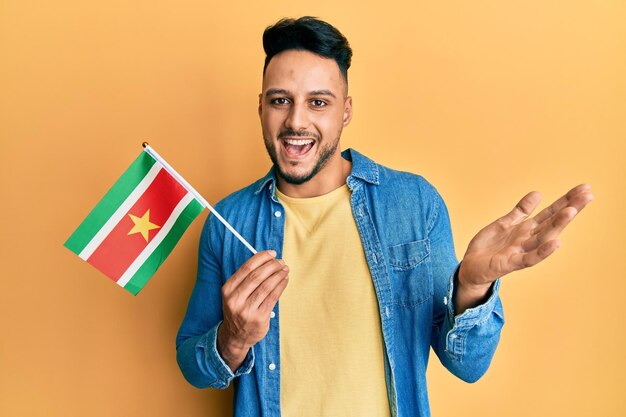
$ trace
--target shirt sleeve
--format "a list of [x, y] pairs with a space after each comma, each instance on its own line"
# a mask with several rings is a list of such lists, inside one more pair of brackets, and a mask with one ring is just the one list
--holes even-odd
[[217, 332], [223, 318], [222, 311], [222, 299], [221, 290], [224, 280], [220, 261], [213, 249], [220, 241], [216, 230], [212, 229], [212, 214], [207, 220], [203, 229], [200, 240], [197, 278], [191, 295], [186, 314], [176, 338], [177, 358], [178, 365], [187, 381], [198, 388], [210, 387], [215, 388], [227, 388], [234, 378], [250, 372], [254, 363], [254, 349], [250, 349], [242, 365], [234, 373], [220, 356], [217, 347]]
[[443, 365], [456, 376], [467, 382], [475, 382], [487, 371], [497, 347], [504, 322], [503, 308], [498, 294], [500, 279], [493, 283], [488, 299], [482, 304], [468, 309], [455, 317], [453, 301], [455, 278], [460, 264], [456, 259], [448, 212], [444, 202], [435, 190], [434, 201], [434, 217], [429, 235], [431, 249], [434, 291], [433, 292], [433, 324], [431, 345]]

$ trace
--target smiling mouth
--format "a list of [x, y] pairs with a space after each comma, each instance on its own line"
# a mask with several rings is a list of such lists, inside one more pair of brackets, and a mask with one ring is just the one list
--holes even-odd
[[315, 143], [315, 139], [303, 139], [281, 138], [280, 141], [288, 156], [294, 158], [302, 157], [306, 155], [313, 147]]

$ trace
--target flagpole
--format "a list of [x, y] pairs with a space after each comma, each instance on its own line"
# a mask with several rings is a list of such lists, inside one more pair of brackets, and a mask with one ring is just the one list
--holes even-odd
[[146, 142], [143, 142], [144, 151], [151, 155], [156, 160], [163, 165], [167, 172], [171, 175], [183, 185], [204, 207], [208, 208], [213, 215], [232, 233], [255, 255], [257, 251], [215, 210], [199, 193], [181, 176]]

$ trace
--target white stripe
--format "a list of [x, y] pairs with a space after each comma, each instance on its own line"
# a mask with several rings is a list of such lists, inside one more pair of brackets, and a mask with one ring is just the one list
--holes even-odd
[[163, 166], [160, 163], [156, 162], [141, 181], [115, 212], [113, 214], [80, 253], [79, 257], [86, 261], [100, 245], [105, 238], [122, 219], [131, 207], [136, 203], [139, 198], [151, 184]]
[[123, 274], [117, 282], [120, 286], [124, 287], [130, 280], [147, 259], [160, 244], [167, 235], [171, 229], [181, 213], [194, 198], [194, 197], [191, 193], [187, 193], [175, 207], [170, 216], [154, 238], [149, 243]]

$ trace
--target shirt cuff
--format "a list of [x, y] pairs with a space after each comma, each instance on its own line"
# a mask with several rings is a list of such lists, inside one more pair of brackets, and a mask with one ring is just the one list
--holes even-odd
[[[472, 345], [475, 341], [469, 341], [470, 334], [473, 334], [480, 339], [493, 327], [492, 321], [495, 315], [499, 315], [497, 309], [500, 309], [500, 299], [497, 292], [500, 288], [500, 277], [495, 281], [489, 290], [491, 293], [485, 302], [474, 307], [466, 309], [461, 315], [454, 316], [454, 284], [459, 268], [458, 266], [455, 272], [450, 279], [447, 295], [447, 311], [449, 330], [446, 334], [445, 338], [445, 350], [451, 358], [457, 361], [462, 362], [464, 358], [466, 345]], [[477, 332], [472, 329], [479, 329]]]
[[488, 319], [494, 308], [498, 297], [498, 293], [500, 286], [500, 277], [494, 282], [489, 290], [490, 292], [489, 298], [483, 303], [471, 308], [466, 309], [463, 313], [456, 316], [454, 314], [454, 284], [460, 267], [460, 263], [450, 278], [447, 294], [447, 299], [448, 317], [453, 321], [454, 327], [461, 325], [464, 326], [472, 326]]
[[206, 338], [201, 339], [199, 343], [200, 345], [204, 344], [202, 351], [203, 351], [207, 358], [205, 358], [209, 365], [215, 372], [219, 380], [224, 381], [226, 386], [236, 377], [250, 373], [254, 364], [255, 357], [254, 354], [254, 347], [250, 348], [241, 366], [233, 373], [229, 366], [225, 362], [220, 355], [217, 349], [217, 334], [221, 322], [215, 326], [207, 333]]

